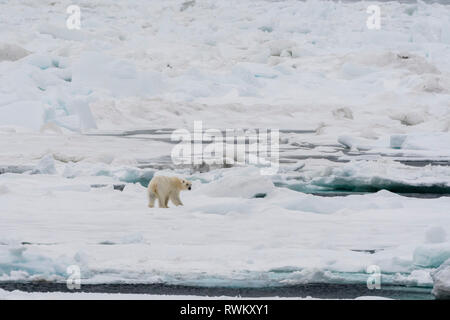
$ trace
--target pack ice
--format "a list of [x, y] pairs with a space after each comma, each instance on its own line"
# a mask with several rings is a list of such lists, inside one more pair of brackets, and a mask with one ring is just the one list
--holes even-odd
[[[84, 283], [134, 282], [155, 283], [260, 286], [318, 282], [366, 282], [368, 265], [380, 266], [382, 283], [428, 287], [438, 297], [448, 295], [450, 246], [450, 197], [427, 199], [407, 197], [385, 190], [439, 190], [443, 195], [450, 186], [449, 166], [440, 165], [450, 161], [450, 21], [450, 6], [444, 4], [381, 2], [382, 29], [373, 31], [366, 27], [367, 3], [322, 1], [196, 1], [184, 6], [179, 0], [155, 1], [80, 1], [82, 16], [81, 30], [66, 29], [68, 1], [5, 1], [0, 9], [0, 281], [37, 280], [66, 281], [68, 265], [79, 265]], [[213, 168], [205, 173], [172, 166], [170, 136], [156, 130], [184, 128], [191, 129], [195, 120], [202, 120], [205, 128], [280, 128], [284, 162], [276, 176], [261, 176], [256, 166]], [[178, 175], [193, 181], [193, 191], [182, 194], [185, 207], [149, 210], [146, 205], [145, 185], [157, 170], [159, 174]], [[337, 189], [362, 192], [344, 197], [319, 197], [310, 193], [318, 191], [333, 191]], [[411, 166], [399, 162], [406, 157], [417, 162], [428, 160], [431, 165]], [[155, 134], [130, 135], [127, 131], [154, 129]]]

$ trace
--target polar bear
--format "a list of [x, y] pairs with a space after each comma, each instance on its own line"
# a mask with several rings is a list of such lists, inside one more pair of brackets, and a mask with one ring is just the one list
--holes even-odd
[[149, 202], [148, 206], [153, 209], [155, 202], [158, 198], [159, 208], [168, 208], [168, 200], [170, 199], [176, 206], [183, 205], [180, 199], [179, 194], [181, 190], [191, 190], [192, 183], [186, 180], [175, 177], [158, 176], [154, 176], [150, 182], [148, 186], [148, 194]]

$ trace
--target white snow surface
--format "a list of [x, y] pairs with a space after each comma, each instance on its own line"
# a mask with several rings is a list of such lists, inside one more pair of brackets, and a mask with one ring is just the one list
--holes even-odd
[[437, 298], [442, 299], [450, 299], [450, 259], [446, 260], [439, 268], [432, 273], [432, 277], [434, 282], [433, 290], [432, 292]]
[[[369, 31], [366, 26], [368, 2], [343, 3], [331, 1], [227, 1], [199, 0], [183, 10], [183, 1], [114, 1], [100, 0], [78, 1], [82, 14], [81, 30], [66, 29], [67, 9], [72, 1], [28, 0], [0, 2], [0, 165], [31, 166], [24, 174], [10, 173], [0, 174], [0, 281], [33, 280], [66, 281], [68, 265], [79, 265], [84, 283], [131, 282], [159, 282], [204, 285], [234, 284], [252, 286], [316, 282], [366, 282], [368, 265], [380, 266], [384, 283], [433, 286], [432, 272], [450, 257], [450, 198], [428, 199], [405, 198], [389, 192], [333, 198], [317, 197], [277, 186], [276, 182], [291, 186], [299, 181], [320, 186], [344, 183], [375, 185], [450, 186], [450, 168], [442, 166], [410, 167], [379, 157], [341, 164], [312, 158], [280, 169], [279, 175], [264, 178], [255, 167], [219, 169], [204, 173], [167, 169], [157, 174], [177, 174], [193, 181], [193, 190], [180, 195], [186, 206], [167, 209], [148, 209], [145, 188], [134, 181], [150, 179], [155, 171], [136, 167], [143, 161], [168, 158], [173, 145], [164, 141], [105, 136], [90, 134], [147, 128], [191, 128], [195, 120], [202, 120], [204, 128], [237, 128], [260, 127], [317, 131], [303, 136], [285, 134], [286, 144], [318, 143], [323, 155], [339, 143], [355, 151], [449, 160], [450, 156], [450, 6], [437, 4], [381, 2], [382, 29]], [[126, 184], [123, 192], [114, 189], [113, 184]], [[298, 149], [286, 153], [298, 156]], [[300, 150], [302, 156], [312, 151]]]
[[[257, 176], [260, 169], [252, 167], [214, 170], [206, 173], [189, 174], [181, 172], [177, 174], [193, 180], [193, 191], [184, 191], [181, 197], [186, 206], [163, 209], [147, 207], [146, 190], [141, 184], [127, 183], [123, 192], [112, 189], [112, 184], [125, 180], [122, 175], [94, 174], [81, 171], [70, 178], [64, 176], [65, 168], [74, 164], [61, 164], [56, 174], [19, 174], [7, 173], [0, 175], [0, 236], [0, 280], [50, 280], [65, 281], [67, 265], [79, 265], [84, 283], [131, 282], [158, 282], [209, 285], [229, 283], [251, 286], [319, 282], [365, 281], [367, 265], [379, 265], [383, 273], [385, 283], [432, 286], [429, 273], [450, 257], [450, 243], [441, 237], [442, 243], [428, 243], [430, 222], [439, 223], [441, 233], [450, 233], [449, 198], [429, 199], [406, 198], [386, 191], [365, 195], [331, 198], [314, 196], [276, 187], [265, 178], [249, 180], [249, 176]], [[240, 183], [247, 185], [245, 194], [236, 193], [236, 186]], [[118, 172], [105, 164], [102, 170], [106, 172]], [[266, 193], [266, 198], [253, 198], [255, 193]], [[101, 188], [90, 187], [93, 184], [104, 184]]]
[[[245, 300], [247, 298], [226, 296], [215, 297], [188, 295], [163, 295], [141, 294], [118, 294], [96, 293], [72, 292], [68, 293], [58, 292], [45, 292], [41, 293], [37, 292], [25, 292], [17, 290], [12, 291], [8, 291], [0, 289], [0, 300], [231, 300]], [[305, 298], [297, 298], [294, 300], [314, 300], [310, 297]], [[269, 297], [263, 299], [275, 300], [280, 298], [278, 297]], [[370, 299], [373, 297], [359, 297], [356, 299]], [[284, 300], [290, 298], [282, 298]]]
[[343, 3], [331, 1], [265, 1], [261, 0], [233, 1], [201, 0], [184, 9], [181, 0], [153, 1], [115, 1], [99, 0], [78, 2], [82, 17], [80, 30], [66, 29], [67, 9], [72, 1], [38, 1], [5, 1], [0, 6], [0, 126], [17, 126], [37, 131], [47, 128], [49, 124], [74, 131], [135, 129], [139, 127], [191, 127], [194, 120], [203, 120], [206, 127], [263, 127], [309, 129], [319, 129], [316, 140], [336, 141], [336, 136], [344, 134], [373, 139], [388, 134], [448, 132], [450, 127], [450, 60], [450, 39], [448, 35], [450, 6], [440, 4], [383, 2], [378, 3], [382, 10], [382, 26], [379, 31], [366, 28], [368, 2]]

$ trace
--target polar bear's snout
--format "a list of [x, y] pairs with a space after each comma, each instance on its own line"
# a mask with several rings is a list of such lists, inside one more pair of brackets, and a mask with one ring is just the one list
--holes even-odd
[[182, 189], [187, 190], [191, 190], [192, 184], [191, 182], [184, 179], [180, 179], [180, 180], [182, 184]]

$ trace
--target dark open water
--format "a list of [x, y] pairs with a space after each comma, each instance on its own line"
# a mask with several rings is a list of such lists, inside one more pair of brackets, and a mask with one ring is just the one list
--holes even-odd
[[226, 296], [236, 297], [236, 296], [253, 298], [258, 297], [308, 297], [328, 299], [353, 299], [362, 296], [376, 296], [395, 299], [422, 300], [427, 300], [434, 299], [431, 293], [431, 288], [423, 288], [399, 286], [386, 286], [379, 289], [369, 290], [365, 284], [328, 284], [324, 283], [316, 284], [310, 284], [276, 287], [254, 288], [212, 287], [189, 286], [160, 284], [91, 284], [82, 285], [80, 290], [68, 290], [65, 283], [31, 282], [0, 282], [0, 288], [8, 291], [17, 290], [28, 292], [76, 292], [99, 293], [145, 294], [164, 295], [184, 295], [207, 296], [213, 297]]

